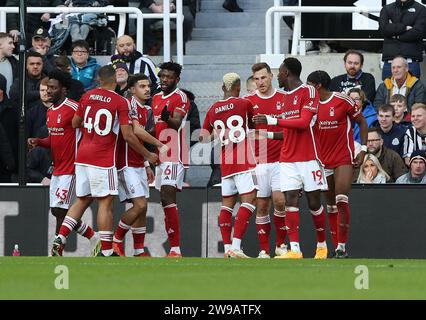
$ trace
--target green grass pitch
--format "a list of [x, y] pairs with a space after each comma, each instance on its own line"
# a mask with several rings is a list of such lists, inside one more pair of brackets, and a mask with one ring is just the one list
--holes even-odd
[[[174, 259], [168, 258], [68, 258], [34, 257], [1, 257], [0, 262], [0, 299], [192, 299], [212, 300], [235, 299], [375, 299], [426, 299], [426, 260], [378, 260], [368, 259], [326, 260], [318, 261], [310, 259], [286, 261], [282, 260], [248, 259], [244, 260], [193, 258]], [[56, 266], [66, 266], [68, 273], [68, 289], [55, 289], [55, 282], [64, 285], [65, 272], [55, 273]], [[360, 273], [356, 273], [356, 266], [365, 265]]]

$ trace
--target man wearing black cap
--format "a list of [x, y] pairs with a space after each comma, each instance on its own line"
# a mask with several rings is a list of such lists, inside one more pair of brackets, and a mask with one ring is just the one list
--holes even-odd
[[51, 40], [48, 31], [41, 27], [35, 30], [32, 37], [32, 47], [28, 50], [31, 52], [37, 52], [41, 54], [43, 58], [43, 73], [47, 74], [54, 70], [55, 70], [55, 66], [53, 62], [54, 57], [52, 52], [50, 52]]
[[129, 72], [127, 65], [125, 62], [119, 62], [119, 60], [111, 65], [114, 67], [116, 74], [116, 79], [117, 85], [115, 91], [117, 93], [122, 96], [126, 98], [129, 98], [130, 96], [128, 84]]
[[415, 150], [411, 155], [409, 163], [409, 172], [403, 175], [396, 180], [396, 183], [405, 184], [426, 184], [426, 150]]

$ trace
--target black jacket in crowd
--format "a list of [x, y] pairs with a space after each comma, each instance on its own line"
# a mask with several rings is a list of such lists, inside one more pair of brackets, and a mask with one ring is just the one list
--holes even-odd
[[190, 101], [190, 107], [187, 115], [187, 119], [186, 119], [190, 124], [190, 145], [191, 147], [198, 142], [198, 138], [193, 140], [191, 138], [194, 131], [200, 129], [201, 127], [199, 113], [198, 107], [195, 102], [195, 97], [193, 93], [187, 90], [183, 89], [181, 89], [187, 96]]
[[[40, 82], [44, 75], [42, 75], [40, 79], [34, 79], [27, 76], [26, 79], [26, 93], [27, 103], [26, 108], [27, 110], [35, 105], [40, 98]], [[19, 89], [20, 81], [17, 77], [10, 88], [10, 98], [18, 107], [19, 103], [20, 94]]]
[[27, 111], [26, 119], [27, 127], [27, 137], [40, 137], [41, 131], [46, 130], [46, 116], [48, 108], [39, 100], [34, 106]]
[[[422, 55], [423, 47], [422, 40], [425, 34], [426, 18], [426, 9], [422, 4], [418, 3], [414, 0], [409, 0], [405, 2], [401, 2], [401, 0], [395, 0], [397, 1], [383, 7], [380, 13], [379, 24], [379, 29], [384, 36], [382, 61], [388, 61], [397, 56], [402, 56], [406, 58], [410, 58], [417, 61], [422, 61]], [[406, 26], [412, 26], [410, 30], [406, 30]]]
[[376, 92], [375, 79], [373, 75], [369, 73], [366, 73], [361, 71], [353, 78], [349, 78], [347, 74], [338, 75], [331, 80], [329, 88], [332, 91], [343, 92], [347, 93], [347, 90], [354, 88], [359, 88], [364, 91], [368, 100], [373, 102]]

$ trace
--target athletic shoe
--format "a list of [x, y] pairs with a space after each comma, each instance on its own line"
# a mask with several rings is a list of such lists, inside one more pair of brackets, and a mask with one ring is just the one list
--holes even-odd
[[110, 255], [109, 256], [105, 256], [102, 252], [101, 250], [97, 255], [96, 257], [118, 257], [119, 255], [115, 252], [114, 252]]
[[62, 242], [61, 238], [57, 237], [56, 239], [55, 237], [52, 247], [51, 252], [51, 256], [62, 256], [63, 254], [64, 245]]
[[316, 252], [314, 259], [327, 259], [327, 257], [328, 251], [326, 247], [325, 248], [321, 247], [317, 247]]
[[282, 256], [286, 254], [288, 250], [287, 251], [287, 246], [285, 244], [281, 244], [280, 247], [276, 247], [275, 251], [275, 255], [278, 256]]
[[122, 241], [121, 243], [113, 241], [113, 251], [119, 256], [125, 257], [124, 245]]
[[265, 250], [261, 250], [259, 253], [258, 257], [256, 258], [266, 259], [270, 259], [270, 255], [268, 253], [267, 254]]
[[349, 258], [349, 256], [346, 251], [339, 249], [338, 248], [335, 252], [335, 256], [334, 257], [338, 259], [342, 259]]
[[170, 251], [168, 255], [166, 256], [169, 258], [182, 258], [182, 255], [178, 253], [177, 253], [174, 251]]
[[276, 259], [303, 259], [303, 256], [302, 252], [288, 251], [286, 251], [288, 252], [281, 256], [275, 256]]
[[231, 249], [229, 250], [228, 250], [227, 254], [229, 258], [249, 258], [249, 256], [245, 255], [243, 251], [240, 249]]
[[101, 248], [101, 241], [99, 236], [96, 232], [90, 240], [89, 238], [91, 249], [91, 255], [92, 257], [96, 257], [99, 252], [100, 252]]
[[151, 257], [149, 253], [147, 251], [143, 251], [145, 252], [135, 255], [133, 256], [135, 257]]

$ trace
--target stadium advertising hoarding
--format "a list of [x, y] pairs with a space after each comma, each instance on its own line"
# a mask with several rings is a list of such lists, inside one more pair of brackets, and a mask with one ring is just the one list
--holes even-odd
[[[425, 188], [421, 186], [408, 186], [403, 188], [396, 186], [376, 186], [366, 187], [357, 186], [352, 191], [350, 197], [351, 212], [350, 249], [351, 258], [426, 258], [426, 239], [423, 234], [426, 229], [426, 216], [423, 211], [426, 206]], [[0, 187], [0, 256], [11, 255], [14, 244], [18, 244], [23, 256], [48, 256], [55, 228], [55, 219], [49, 212], [48, 187]], [[223, 257], [223, 246], [217, 220], [221, 204], [220, 188], [207, 189], [203, 188], [189, 188], [178, 194], [178, 204], [180, 213], [182, 253], [188, 257]], [[146, 247], [152, 256], [157, 257], [165, 256], [168, 251], [167, 238], [164, 228], [164, 213], [160, 203], [158, 191], [151, 189], [148, 210]], [[304, 197], [301, 202], [301, 245], [305, 258], [313, 257], [315, 249], [315, 231]], [[67, 243], [64, 256], [88, 256], [90, 247], [86, 239], [72, 233]], [[248, 255], [253, 257], [257, 256], [259, 250], [253, 216], [242, 247]], [[97, 208], [94, 203], [83, 216], [85, 222], [96, 227], [95, 215]], [[121, 214], [125, 209], [125, 205], [116, 201], [114, 205], [114, 220], [117, 225]], [[131, 233], [126, 237], [126, 253], [131, 256], [132, 248]], [[274, 230], [271, 231], [270, 248], [274, 248]], [[329, 249], [332, 243], [328, 237]], [[238, 208], [234, 209], [234, 217]]]

